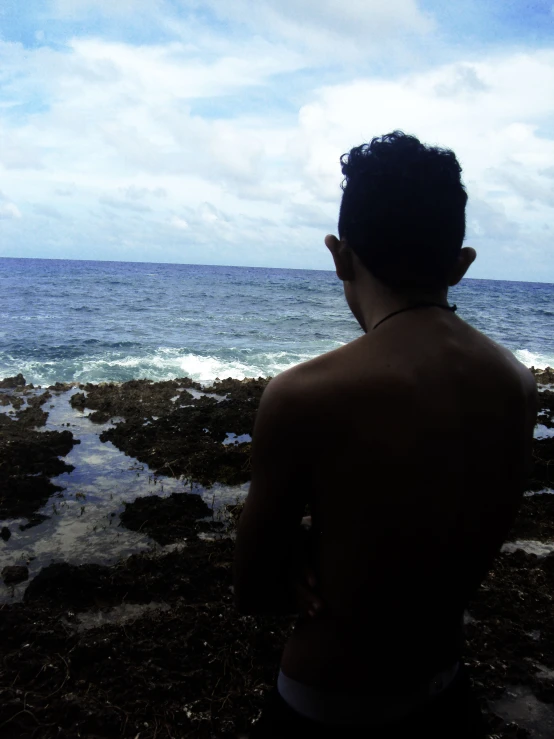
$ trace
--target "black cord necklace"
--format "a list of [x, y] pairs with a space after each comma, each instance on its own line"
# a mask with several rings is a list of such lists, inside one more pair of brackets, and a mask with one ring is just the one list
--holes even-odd
[[452, 305], [452, 306], [441, 304], [434, 302], [422, 302], [403, 308], [392, 313], [388, 315], [382, 319], [374, 326], [372, 330], [374, 330], [381, 324], [385, 321], [394, 316], [409, 310], [418, 308], [429, 307], [437, 307], [445, 309], [454, 312], [457, 310], [457, 305]]

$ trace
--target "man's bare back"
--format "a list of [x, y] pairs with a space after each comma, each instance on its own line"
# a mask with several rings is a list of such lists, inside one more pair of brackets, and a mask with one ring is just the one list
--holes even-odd
[[305, 460], [313, 525], [313, 561], [325, 610], [316, 618], [301, 618], [285, 650], [281, 667], [288, 676], [311, 685], [356, 692], [367, 691], [368, 683], [386, 693], [387, 682], [400, 689], [399, 680], [409, 686], [436, 673], [457, 659], [460, 623], [468, 601], [487, 572], [509, 530], [521, 498], [530, 457], [531, 440], [536, 417], [536, 387], [532, 375], [513, 356], [455, 316], [433, 307], [404, 314], [348, 345], [298, 367], [281, 377], [281, 384], [295, 385], [303, 399], [301, 424], [305, 432]]
[[[447, 310], [448, 288], [459, 283], [477, 256], [473, 247], [463, 247], [467, 195], [460, 178], [461, 169], [453, 152], [423, 145], [417, 138], [394, 132], [353, 149], [341, 161], [345, 182], [339, 218], [339, 237], [325, 237], [349, 307], [365, 335], [339, 349], [286, 371], [269, 382], [260, 404], [253, 436], [252, 481], [239, 526], [235, 560], [236, 603], [243, 612], [291, 612], [291, 585], [306, 556], [314, 570], [310, 594], [323, 604], [318, 613], [303, 610], [283, 653], [278, 691], [283, 702], [263, 713], [259, 737], [276, 720], [299, 729], [298, 714], [312, 719], [314, 733], [326, 723], [332, 733], [342, 720], [374, 727], [379, 720], [398, 725], [398, 711], [409, 717], [418, 705], [434, 716], [437, 736], [481, 736], [471, 705], [468, 682], [460, 667], [463, 612], [487, 573], [515, 519], [530, 468], [533, 431], [537, 414], [537, 391], [533, 376], [514, 356]], [[308, 554], [298, 543], [299, 525], [307, 503], [312, 513], [312, 528]], [[371, 716], [359, 716], [369, 696], [373, 698]], [[387, 696], [383, 712], [374, 696]], [[344, 708], [343, 695], [356, 699]]]

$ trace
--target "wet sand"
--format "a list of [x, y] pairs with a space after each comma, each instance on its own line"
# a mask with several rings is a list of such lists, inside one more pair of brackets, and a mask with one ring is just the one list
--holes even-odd
[[[0, 583], [0, 735], [8, 737], [233, 737], [247, 731], [263, 703], [263, 693], [274, 681], [282, 644], [293, 625], [292, 617], [241, 617], [235, 612], [231, 593], [233, 530], [249, 480], [250, 436], [258, 402], [267, 380], [217, 382], [205, 389], [187, 378], [163, 383], [135, 381], [121, 385], [29, 387], [21, 377], [0, 383], [0, 569], [17, 582]], [[535, 469], [517, 522], [493, 569], [472, 603], [466, 618], [467, 641], [464, 655], [493, 737], [554, 737], [554, 495], [546, 491], [554, 488], [554, 371], [537, 373], [543, 410], [534, 445]]]

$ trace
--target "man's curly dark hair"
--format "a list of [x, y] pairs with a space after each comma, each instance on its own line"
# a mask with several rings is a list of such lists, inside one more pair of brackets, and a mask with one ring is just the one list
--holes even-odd
[[424, 145], [415, 137], [394, 131], [355, 148], [341, 157], [343, 194], [338, 225], [339, 237], [344, 238], [370, 272], [383, 283], [395, 288], [423, 287], [432, 289], [447, 286], [448, 275], [461, 249], [465, 234], [465, 210], [467, 195], [460, 176], [462, 171], [454, 153], [450, 150]]

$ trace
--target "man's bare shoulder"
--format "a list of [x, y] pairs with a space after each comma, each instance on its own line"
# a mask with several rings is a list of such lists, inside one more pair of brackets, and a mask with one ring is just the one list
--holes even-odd
[[359, 339], [294, 366], [274, 377], [270, 382], [268, 388], [274, 392], [299, 394], [301, 395], [308, 394], [331, 383], [341, 371], [345, 364], [355, 351], [355, 347], [361, 339]]
[[308, 410], [317, 410], [337, 402], [337, 398], [346, 399], [346, 395], [360, 391], [362, 383], [365, 394], [371, 393], [373, 388], [377, 397], [382, 397], [388, 386], [397, 394], [401, 380], [382, 367], [380, 362], [371, 360], [367, 345], [367, 337], [363, 336], [336, 349], [295, 366], [281, 373], [271, 380], [264, 394], [266, 401], [278, 406], [284, 403], [293, 407], [297, 413], [304, 413]]
[[494, 341], [489, 337], [473, 328], [474, 334], [478, 335], [484, 344], [493, 349], [501, 358], [507, 376], [510, 377], [519, 384], [524, 394], [528, 397], [534, 397], [537, 392], [537, 387], [535, 379], [529, 368], [524, 365], [514, 354], [511, 350]]
[[[297, 414], [326, 409], [330, 405], [336, 405], [338, 397], [345, 401], [350, 397], [371, 398], [375, 411], [378, 405], [403, 402], [417, 391], [414, 374], [409, 371], [414, 358], [407, 360], [402, 353], [377, 343], [371, 336], [365, 335], [336, 349], [293, 367], [277, 376], [268, 384], [266, 401], [272, 400], [272, 405], [286, 405], [290, 411]], [[476, 387], [484, 374], [494, 374], [495, 382], [525, 397], [531, 404], [537, 393], [535, 380], [528, 368], [519, 361], [511, 351], [466, 324], [470, 332], [461, 336], [457, 351], [461, 359], [471, 355], [470, 374], [475, 373]]]

